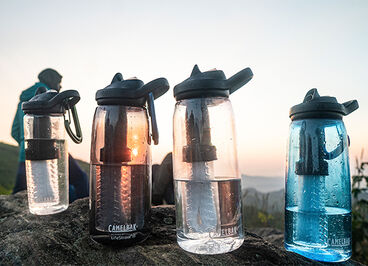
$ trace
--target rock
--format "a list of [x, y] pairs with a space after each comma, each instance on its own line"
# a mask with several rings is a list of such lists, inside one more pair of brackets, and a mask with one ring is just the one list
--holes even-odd
[[276, 246], [280, 247], [283, 246], [284, 242], [284, 236], [283, 232], [273, 228], [266, 227], [264, 228], [255, 228], [247, 229], [251, 232], [257, 235], [262, 237], [265, 240]]
[[[30, 214], [27, 204], [27, 192], [21, 192], [14, 195], [0, 195], [0, 265], [74, 265], [78, 264], [89, 265], [125, 264], [132, 265], [155, 265], [159, 264], [170, 265], [191, 265], [195, 264], [236, 265], [323, 265], [323, 264], [306, 259], [296, 254], [287, 252], [280, 246], [275, 246], [255, 234], [246, 232], [244, 244], [237, 250], [230, 253], [210, 256], [206, 255], [197, 255], [186, 252], [179, 247], [176, 242], [175, 225], [175, 210], [173, 206], [160, 206], [152, 208], [152, 217], [153, 231], [150, 237], [141, 244], [126, 248], [119, 248], [100, 245], [90, 240], [88, 230], [88, 198], [74, 201], [65, 212], [47, 216], [38, 216]], [[344, 265], [358, 265], [360, 264], [350, 261]]]

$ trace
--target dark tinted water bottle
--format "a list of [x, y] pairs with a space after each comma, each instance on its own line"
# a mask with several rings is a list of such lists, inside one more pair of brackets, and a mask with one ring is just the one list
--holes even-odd
[[135, 79], [123, 80], [121, 74], [117, 74], [109, 86], [97, 92], [96, 97], [98, 105], [94, 118], [92, 132], [91, 155], [90, 209], [90, 234], [92, 239], [103, 244], [111, 244], [130, 245], [145, 240], [150, 233], [149, 218], [151, 203], [151, 153], [150, 149], [151, 137], [149, 129], [149, 114], [151, 118], [153, 139], [157, 145], [158, 135], [154, 112], [153, 99], [159, 97], [168, 90], [168, 84], [166, 80], [161, 78], [144, 85], [142, 81]]

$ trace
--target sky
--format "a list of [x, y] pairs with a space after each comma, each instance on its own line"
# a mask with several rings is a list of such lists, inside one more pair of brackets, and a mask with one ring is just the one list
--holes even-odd
[[320, 95], [336, 96], [339, 102], [357, 99], [360, 105], [359, 109], [343, 119], [351, 140], [350, 157], [354, 168], [355, 157], [360, 156], [363, 147], [367, 152], [364, 158], [368, 159], [368, 73], [368, 1], [362, 0], [342, 1], [338, 0], [314, 1], [288, 0], [226, 1], [81, 1], [0, 0], [0, 92], [2, 96], [0, 127], [0, 141], [16, 144], [9, 134], [20, 92], [36, 83], [38, 72], [50, 66], [63, 74], [62, 89], [77, 89], [82, 97], [77, 106], [84, 137], [83, 143], [78, 145], [69, 140], [69, 152], [76, 157], [89, 162], [91, 126], [96, 105], [95, 92], [107, 86], [116, 72], [121, 72], [125, 78], [136, 76], [145, 82], [161, 77], [167, 78], [170, 84], [170, 90], [156, 101], [156, 112], [160, 135], [160, 145], [152, 147], [153, 163], [160, 163], [167, 152], [172, 151], [172, 117], [175, 103], [172, 88], [188, 77], [195, 63], [203, 71], [215, 68], [223, 70], [228, 78], [245, 67], [252, 68], [254, 79], [230, 96], [235, 116], [240, 172], [248, 175], [283, 176], [285, 169], [286, 151], [290, 120], [288, 116], [290, 107], [301, 102], [309, 89], [318, 88]]

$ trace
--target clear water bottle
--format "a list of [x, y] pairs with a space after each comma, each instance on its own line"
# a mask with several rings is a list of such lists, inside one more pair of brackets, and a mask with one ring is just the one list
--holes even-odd
[[291, 108], [290, 115], [292, 122], [290, 126], [289, 151], [286, 178], [285, 227], [285, 248], [289, 250], [300, 254], [311, 259], [329, 262], [345, 261], [351, 257], [352, 248], [351, 237], [351, 188], [348, 151], [349, 141], [342, 117], [349, 114], [358, 108], [358, 104], [356, 100], [351, 101], [341, 104], [337, 102], [336, 98], [327, 96], [319, 96], [317, 89], [312, 89], [306, 95], [303, 102]]
[[241, 179], [239, 174], [236, 148], [235, 129], [232, 108], [229, 98], [230, 94], [248, 82], [254, 76], [249, 68], [244, 69], [229, 79], [227, 79], [222, 71], [214, 70], [201, 73], [196, 64], [193, 70], [191, 76], [174, 88], [174, 95], [177, 101], [174, 114], [174, 137], [173, 166], [175, 185], [177, 228], [177, 240], [180, 247], [187, 251], [200, 254], [218, 254], [232, 251], [240, 247], [244, 240], [242, 224], [241, 191]]
[[110, 244], [129, 245], [143, 241], [148, 237], [150, 230], [148, 221], [151, 205], [151, 152], [150, 148], [151, 140], [148, 117], [151, 116], [152, 137], [154, 144], [158, 145], [158, 133], [154, 105], [154, 100], [164, 94], [169, 88], [167, 80], [163, 78], [157, 79], [145, 84], [141, 80], [135, 79], [124, 80], [121, 74], [117, 72], [110, 85], [103, 89], [97, 91], [96, 98], [98, 105], [95, 112], [92, 129], [91, 158], [89, 231], [92, 239], [103, 244]]
[[[67, 131], [76, 143], [82, 142], [82, 136], [76, 111], [75, 104], [79, 101], [80, 97], [78, 92], [74, 90], [70, 90], [59, 93], [54, 90], [47, 90], [43, 87], [40, 87], [33, 98], [22, 104], [22, 109], [26, 115], [24, 117], [24, 131], [25, 145], [27, 186], [28, 200], [30, 212], [34, 214], [41, 215], [53, 214], [64, 211], [68, 208], [69, 201], [68, 172], [68, 155], [66, 143], [64, 124]], [[76, 135], [70, 129], [70, 112], [72, 112], [75, 124], [77, 130]], [[68, 111], [69, 115], [69, 120], [64, 120], [64, 114]]]

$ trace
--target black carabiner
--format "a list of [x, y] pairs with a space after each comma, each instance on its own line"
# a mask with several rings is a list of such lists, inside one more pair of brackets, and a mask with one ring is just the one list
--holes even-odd
[[[70, 137], [74, 142], [78, 144], [82, 142], [83, 138], [78, 116], [77, 111], [75, 106], [70, 107], [69, 104], [68, 99], [64, 99], [66, 100], [64, 101], [67, 108], [68, 116], [69, 119], [66, 119], [65, 114], [64, 112], [64, 124], [67, 132]], [[76, 129], [76, 133], [75, 135], [70, 126], [71, 124], [71, 118], [70, 111], [72, 112], [72, 116], [74, 121], [75, 131]]]
[[151, 120], [152, 138], [154, 142], [154, 143], [156, 146], [159, 142], [159, 135], [157, 123], [155, 111], [154, 102], [154, 97], [152, 92], [151, 91], [148, 95], [147, 104], [148, 102], [148, 109]]

